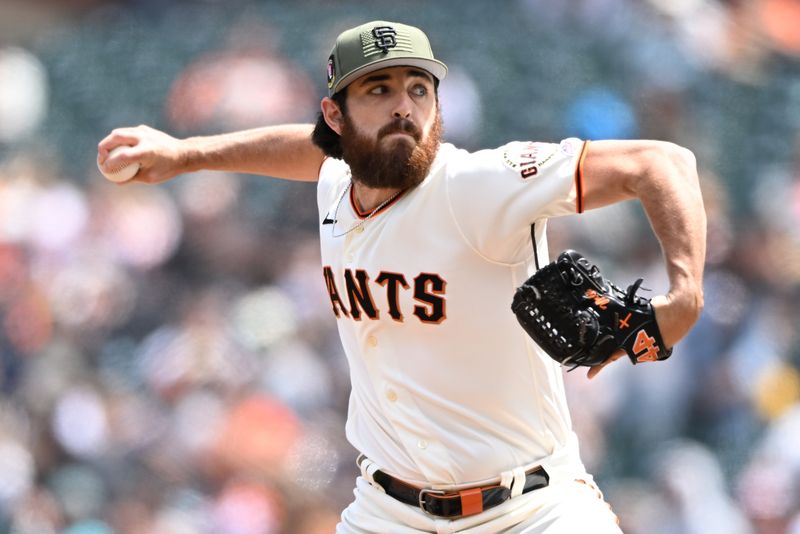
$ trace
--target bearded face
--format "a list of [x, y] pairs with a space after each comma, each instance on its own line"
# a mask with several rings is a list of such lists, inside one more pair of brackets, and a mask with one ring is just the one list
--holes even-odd
[[353, 179], [370, 188], [406, 189], [418, 185], [427, 176], [440, 145], [442, 128], [441, 116], [438, 109], [435, 120], [428, 135], [424, 139], [421, 131], [417, 125], [408, 119], [397, 118], [380, 129], [374, 139], [360, 132], [347, 113], [345, 114], [340, 139], [344, 161], [350, 166]]

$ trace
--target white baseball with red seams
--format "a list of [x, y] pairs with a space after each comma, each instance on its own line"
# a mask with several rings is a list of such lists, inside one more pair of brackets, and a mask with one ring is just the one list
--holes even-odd
[[[561, 368], [520, 328], [510, 306], [515, 289], [535, 271], [536, 256], [541, 266], [549, 262], [545, 230], [547, 218], [582, 211], [580, 161], [586, 143], [572, 138], [560, 144], [513, 142], [499, 148], [471, 153], [443, 143], [425, 181], [391, 201], [373, 215], [360, 213], [352, 200], [349, 167], [342, 161], [328, 157], [321, 166], [318, 190], [323, 274], [349, 366], [352, 384], [346, 432], [348, 440], [381, 470], [418, 487], [461, 487], [479, 485], [524, 466], [540, 464], [549, 469], [552, 485], [590, 477], [581, 463], [566, 401]], [[344, 512], [340, 532], [346, 532], [350, 516], [357, 524], [376, 512], [356, 490], [356, 502]], [[532, 248], [531, 224], [534, 228], [536, 252]], [[490, 516], [478, 515], [471, 521], [482, 521]]]
[[[131, 180], [138, 172], [141, 165], [137, 162], [121, 165], [108, 169], [107, 171], [102, 168], [98, 161], [98, 168], [105, 178], [116, 183], [121, 183]], [[113, 158], [121, 151], [131, 147], [126, 145], [122, 145], [114, 148], [109, 153], [107, 160]]]

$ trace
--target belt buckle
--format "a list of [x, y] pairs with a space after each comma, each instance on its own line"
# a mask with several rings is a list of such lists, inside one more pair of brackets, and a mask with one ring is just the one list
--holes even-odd
[[447, 492], [443, 490], [439, 490], [428, 488], [424, 488], [419, 491], [419, 506], [421, 510], [427, 514], [432, 516], [439, 517], [438, 515], [433, 512], [429, 511], [426, 507], [425, 495], [429, 494], [442, 496], [447, 494]]

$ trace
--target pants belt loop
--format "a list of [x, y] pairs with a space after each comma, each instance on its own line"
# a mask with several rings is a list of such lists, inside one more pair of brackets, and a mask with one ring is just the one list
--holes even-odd
[[359, 467], [362, 477], [368, 481], [372, 485], [376, 485], [373, 477], [368, 468], [373, 465], [373, 462], [364, 456], [359, 457], [358, 467]]
[[374, 480], [374, 473], [379, 470], [379, 467], [373, 462], [364, 456], [361, 457], [359, 457], [358, 466], [361, 472], [362, 477], [370, 483], [374, 487], [380, 491], [385, 493], [385, 489]]
[[500, 485], [506, 488], [511, 489], [514, 480], [514, 476], [513, 471], [505, 471], [500, 474]]
[[512, 470], [513, 476], [513, 482], [511, 488], [511, 498], [517, 497], [522, 494], [525, 485], [526, 477], [525, 471], [523, 467], [518, 467]]

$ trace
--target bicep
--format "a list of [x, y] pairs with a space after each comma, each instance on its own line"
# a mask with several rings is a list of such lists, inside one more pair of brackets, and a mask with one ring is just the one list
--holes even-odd
[[642, 177], [659, 167], [659, 161], [670, 162], [671, 154], [683, 149], [671, 143], [661, 141], [641, 140], [602, 140], [589, 143], [580, 168], [584, 209], [588, 210], [635, 198], [638, 196], [637, 192], [638, 184]]

